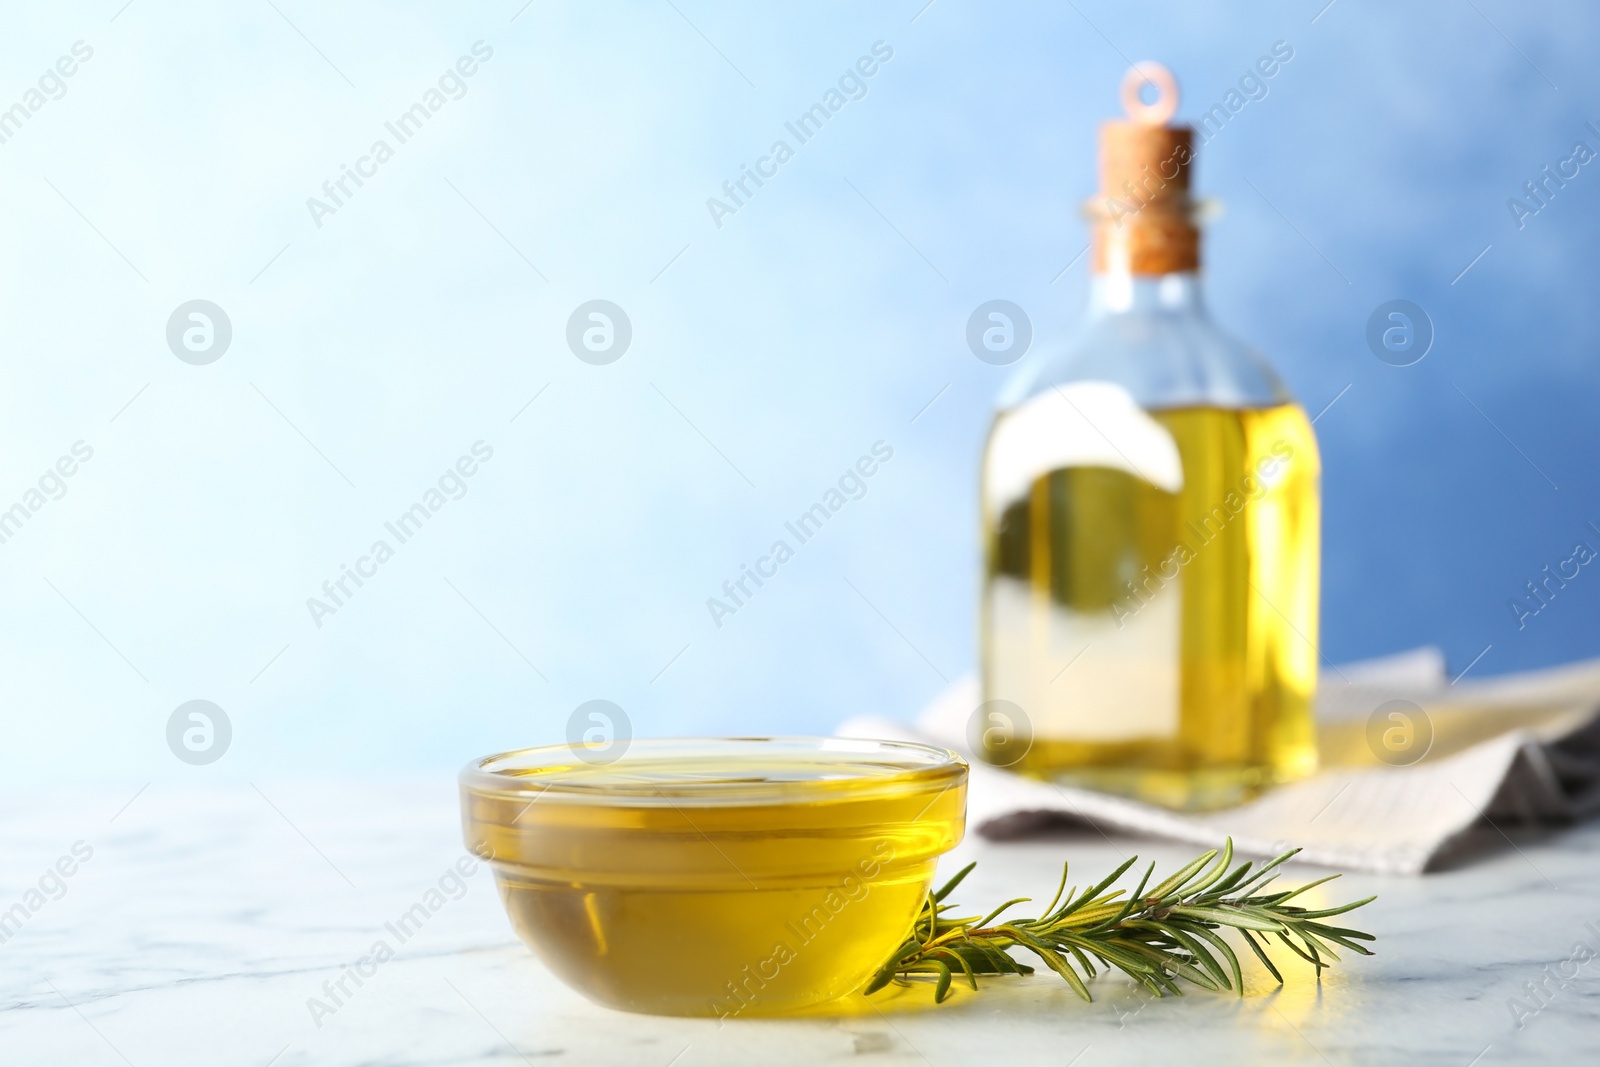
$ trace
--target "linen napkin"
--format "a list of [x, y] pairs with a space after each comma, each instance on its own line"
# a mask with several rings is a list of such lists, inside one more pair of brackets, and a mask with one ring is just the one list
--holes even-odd
[[[968, 822], [989, 839], [1014, 838], [1065, 824], [1157, 836], [1212, 847], [1229, 835], [1245, 854], [1271, 855], [1299, 845], [1305, 861], [1334, 868], [1415, 875], [1437, 867], [1463, 848], [1476, 827], [1493, 834], [1517, 825], [1567, 823], [1600, 812], [1600, 659], [1473, 682], [1447, 678], [1442, 653], [1427, 648], [1330, 670], [1320, 679], [1317, 706], [1321, 771], [1311, 778], [1272, 790], [1235, 808], [1198, 814], [1180, 813], [1105, 793], [1032, 779], [973, 760], [969, 785]], [[950, 747], [970, 758], [969, 721], [981, 702], [977, 680], [970, 676], [951, 684], [909, 725], [878, 717], [853, 718], [838, 727], [841, 736], [922, 740]], [[1385, 734], [1400, 728], [1411, 750], [1396, 754], [1386, 746]]]

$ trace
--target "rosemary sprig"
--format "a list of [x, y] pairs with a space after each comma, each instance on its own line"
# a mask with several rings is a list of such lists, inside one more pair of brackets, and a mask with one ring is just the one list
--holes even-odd
[[1218, 929], [1233, 928], [1281, 985], [1284, 980], [1265, 950], [1274, 938], [1320, 971], [1338, 958], [1334, 944], [1366, 956], [1374, 954], [1359, 942], [1376, 940], [1372, 934], [1320, 922], [1368, 904], [1375, 896], [1329, 909], [1310, 910], [1288, 902], [1306, 891], [1339, 876], [1333, 875], [1287, 891], [1263, 892], [1279, 875], [1277, 868], [1301, 850], [1294, 849], [1256, 868], [1248, 861], [1231, 870], [1234, 849], [1230, 838], [1222, 850], [1211, 850], [1146, 892], [1155, 866], [1150, 864], [1132, 895], [1111, 888], [1138, 860], [1130, 858], [1105, 879], [1079, 893], [1066, 891], [1067, 865], [1056, 893], [1042, 917], [999, 920], [1006, 911], [1030, 898], [1014, 898], [983, 917], [947, 918], [946, 898], [977, 865], [969, 864], [936, 892], [930, 892], [910, 935], [864, 989], [868, 995], [891, 983], [907, 984], [910, 975], [936, 975], [935, 1002], [943, 1002], [957, 971], [977, 990], [977, 975], [1031, 974], [1035, 969], [1012, 958], [1008, 950], [1021, 947], [1039, 958], [1085, 1000], [1092, 1000], [1085, 980], [1098, 974], [1094, 961], [1123, 971], [1156, 996], [1181, 995], [1178, 978], [1212, 990], [1244, 990], [1239, 960]]

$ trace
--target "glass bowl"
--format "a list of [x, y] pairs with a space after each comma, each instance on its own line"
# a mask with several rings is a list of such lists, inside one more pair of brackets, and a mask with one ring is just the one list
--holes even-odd
[[950, 750], [910, 743], [832, 738], [640, 739], [612, 760], [603, 746], [562, 745], [519, 750], [472, 761], [461, 774], [464, 831], [468, 846], [491, 863], [512, 925], [523, 941], [567, 984], [601, 1004], [629, 1011], [724, 1018], [788, 1013], [849, 994], [862, 986], [905, 938], [926, 897], [938, 857], [962, 840], [968, 765]]

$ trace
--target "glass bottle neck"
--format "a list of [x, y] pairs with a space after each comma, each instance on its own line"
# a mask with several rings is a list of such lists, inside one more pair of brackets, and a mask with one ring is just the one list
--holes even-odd
[[1189, 271], [1158, 275], [1136, 275], [1126, 271], [1110, 271], [1092, 274], [1087, 315], [1092, 319], [1124, 314], [1202, 317], [1206, 315], [1198, 272]]

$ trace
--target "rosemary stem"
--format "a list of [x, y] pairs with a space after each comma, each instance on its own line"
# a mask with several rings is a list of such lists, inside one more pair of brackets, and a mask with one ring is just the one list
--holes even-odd
[[1296, 849], [1254, 869], [1250, 862], [1232, 868], [1232, 840], [1199, 857], [1145, 894], [1154, 868], [1147, 868], [1131, 896], [1112, 886], [1136, 863], [1136, 857], [1122, 864], [1110, 877], [1079, 894], [1066, 890], [1065, 866], [1060, 887], [1042, 917], [1001, 920], [1005, 912], [1028, 899], [1017, 897], [981, 917], [945, 918], [955, 907], [943, 901], [974, 867], [970, 865], [927, 899], [906, 940], [865, 988], [869, 994], [892, 981], [906, 985], [914, 975], [935, 976], [935, 1002], [946, 999], [955, 970], [976, 990], [979, 977], [1033, 972], [1009, 954], [1015, 948], [1033, 954], [1087, 1000], [1092, 999], [1086, 983], [1098, 973], [1090, 958], [1124, 972], [1157, 995], [1182, 994], [1178, 979], [1207, 989], [1244, 991], [1238, 957], [1219, 934], [1223, 928], [1234, 929], [1278, 982], [1284, 979], [1264, 949], [1272, 937], [1320, 971], [1338, 959], [1334, 945], [1366, 956], [1373, 953], [1359, 942], [1376, 940], [1370, 934], [1317, 921], [1358, 909], [1375, 898], [1311, 910], [1288, 901], [1333, 879], [1324, 878], [1291, 891], [1266, 891]]

